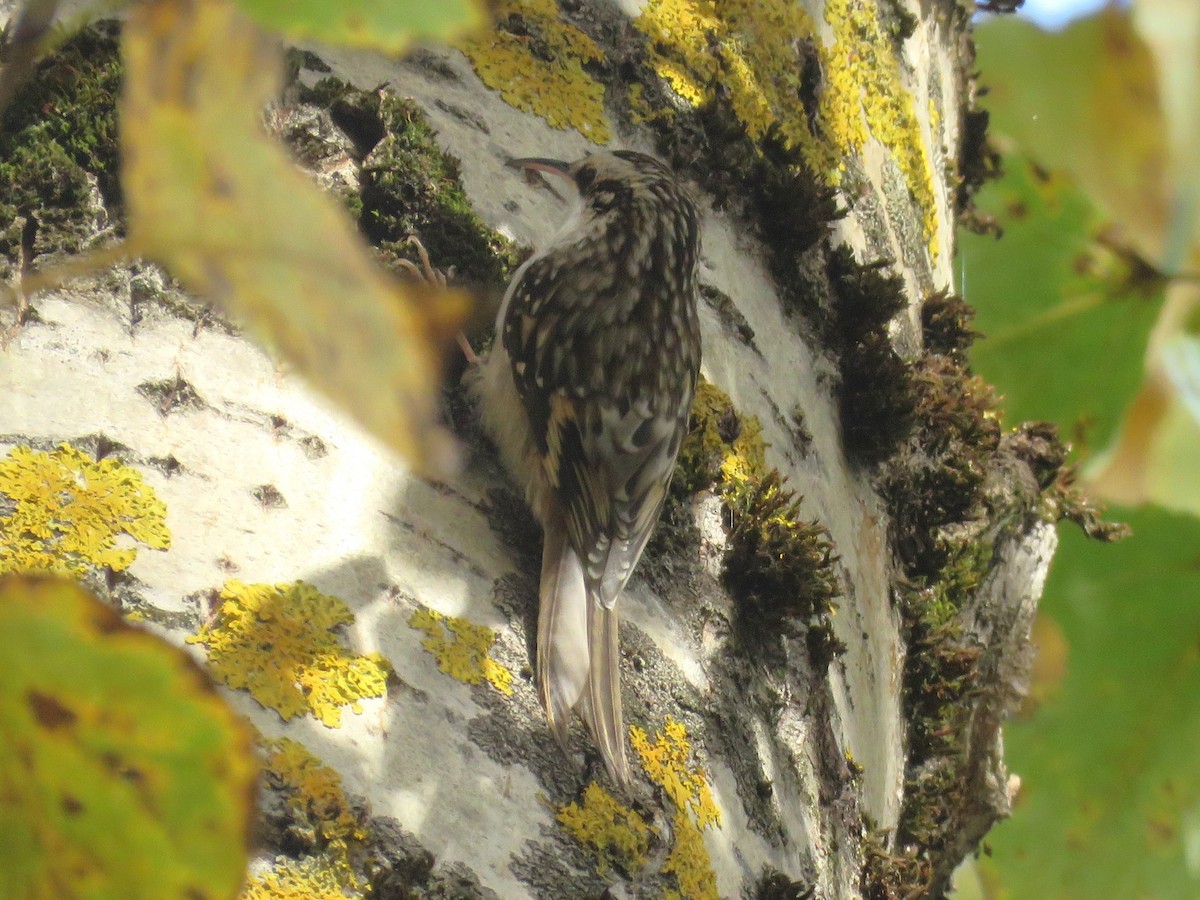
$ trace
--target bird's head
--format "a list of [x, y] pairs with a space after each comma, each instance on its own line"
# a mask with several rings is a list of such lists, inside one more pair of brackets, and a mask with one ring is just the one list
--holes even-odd
[[512, 159], [507, 164], [518, 169], [538, 171], [570, 182], [578, 201], [576, 208], [552, 244], [600, 239], [606, 241], [613, 252], [633, 250], [658, 236], [682, 254], [693, 258], [698, 237], [698, 216], [693, 198], [666, 164], [652, 156], [635, 151], [619, 150], [588, 155], [573, 163], [538, 157]]
[[594, 214], [603, 215], [630, 205], [640, 200], [648, 201], [662, 194], [664, 188], [678, 188], [671, 170], [663, 163], [652, 156], [634, 151], [615, 151], [589, 155], [573, 163], [547, 158], [522, 158], [510, 160], [507, 165], [520, 169], [538, 171], [561, 178], [571, 183], [584, 203]]

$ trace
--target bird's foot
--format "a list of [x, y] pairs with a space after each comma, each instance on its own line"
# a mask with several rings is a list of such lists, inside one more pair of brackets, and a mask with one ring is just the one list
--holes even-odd
[[[406, 259], [398, 259], [398, 264], [420, 281], [434, 288], [445, 289], [454, 275], [453, 267], [447, 270], [433, 268], [428, 252], [418, 237], [414, 235], [407, 238], [406, 243], [415, 248], [421, 261], [420, 266]], [[479, 359], [466, 336], [460, 330], [456, 336], [456, 340], [470, 365], [478, 365]]]

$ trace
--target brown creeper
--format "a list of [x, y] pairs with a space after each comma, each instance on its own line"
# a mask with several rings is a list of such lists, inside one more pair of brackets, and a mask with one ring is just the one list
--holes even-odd
[[628, 783], [620, 681], [617, 603], [658, 518], [688, 421], [700, 363], [701, 348], [696, 306], [699, 224], [694, 201], [662, 162], [636, 151], [593, 154], [573, 164], [547, 159], [517, 159], [509, 165], [559, 175], [573, 182], [577, 207], [554, 239], [516, 271], [498, 314], [494, 347], [480, 366], [475, 383], [484, 422], [544, 530], [537, 646], [537, 686], [553, 732], [565, 743], [571, 710], [577, 710], [588, 726], [615, 781]]

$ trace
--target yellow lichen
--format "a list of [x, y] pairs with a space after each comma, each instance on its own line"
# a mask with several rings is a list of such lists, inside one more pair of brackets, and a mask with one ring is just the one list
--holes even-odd
[[827, 0], [824, 17], [834, 28], [835, 42], [827, 51], [825, 89], [821, 99], [822, 127], [839, 129], [835, 143], [842, 152], [859, 152], [865, 143], [868, 133], [885, 146], [893, 156], [909, 190], [922, 213], [922, 223], [931, 254], [936, 256], [938, 252], [934, 171], [918, 119], [913, 95], [905, 86], [901, 63], [892, 37], [880, 26], [878, 9], [857, 0]]
[[[840, 185], [848, 157], [859, 153], [872, 136], [889, 149], [922, 213], [926, 239], [936, 255], [936, 208], [932, 165], [924, 144], [911, 93], [905, 87], [901, 63], [892, 38], [878, 25], [876, 7], [853, 0], [828, 0], [824, 16], [833, 30], [834, 42], [825, 47], [808, 12], [792, 0], [650, 0], [634, 24], [650, 38], [650, 60], [657, 73], [687, 104], [696, 107], [724, 95], [749, 136], [758, 143], [771, 133], [790, 149], [797, 149], [811, 171], [831, 185]], [[816, 53], [825, 80], [820, 90], [802, 83], [809, 53]], [[802, 96], [816, 96], [815, 127]]]
[[299, 742], [286, 737], [262, 741], [262, 748], [266, 758], [265, 767], [268, 777], [276, 779], [281, 789], [287, 796], [294, 814], [316, 823], [321, 837], [328, 841], [361, 841], [366, 835], [342, 787], [340, 774], [323, 763]]
[[232, 688], [247, 690], [261, 705], [275, 710], [286, 720], [311, 712], [329, 728], [341, 725], [342, 706], [349, 705], [356, 712], [361, 712], [360, 699], [384, 696], [391, 665], [379, 654], [358, 655], [343, 646], [336, 629], [353, 622], [353, 615], [343, 601], [323, 594], [304, 582], [276, 585], [226, 582], [212, 620], [187, 641], [207, 645], [210, 671]]
[[[360, 892], [365, 887], [351, 867], [351, 848], [360, 844], [367, 836], [362, 820], [355, 812], [342, 787], [340, 775], [317, 758], [301, 744], [288, 737], [263, 741], [261, 745], [265, 756], [264, 775], [266, 782], [281, 793], [286, 800], [291, 818], [299, 825], [312, 827], [319, 853], [306, 861], [305, 876], [319, 877], [323, 883], [336, 883], [342, 889]], [[294, 865], [286, 871], [294, 875]]]
[[555, 128], [574, 128], [594, 143], [607, 143], [610, 134], [603, 107], [604, 86], [584, 70], [584, 64], [604, 60], [604, 53], [584, 32], [562, 21], [555, 0], [500, 0], [492, 6], [494, 27], [473, 34], [460, 44], [481, 79], [487, 86], [500, 91], [504, 100], [514, 107], [539, 115]]
[[137, 546], [116, 545], [122, 535], [156, 550], [170, 547], [170, 536], [165, 519], [165, 506], [137, 471], [113, 459], [98, 460], [65, 443], [51, 453], [16, 446], [0, 464], [0, 573], [24, 571], [50, 572], [79, 578], [95, 566], [118, 571], [127, 569], [137, 556]]
[[572, 803], [559, 808], [556, 813], [556, 819], [579, 843], [591, 848], [598, 858], [597, 872], [603, 876], [614, 864], [627, 873], [635, 873], [647, 862], [652, 830], [635, 810], [618, 802], [609, 792], [592, 781], [585, 790], [582, 803]]
[[240, 895], [240, 900], [346, 900], [347, 895], [335, 871], [324, 857], [308, 857], [300, 861], [279, 857], [271, 871], [253, 877]]
[[496, 638], [494, 631], [486, 626], [477, 625], [463, 618], [449, 617], [430, 609], [422, 607], [413, 612], [408, 621], [409, 626], [428, 635], [421, 644], [436, 660], [441, 671], [462, 682], [474, 685], [486, 681], [505, 695], [512, 696], [512, 675], [509, 670], [489, 657], [488, 653]]
[[631, 741], [649, 778], [661, 787], [677, 808], [688, 813], [699, 828], [720, 827], [721, 814], [713, 799], [706, 775], [701, 767], [691, 759], [692, 751], [685, 726], [668, 717], [662, 731], [656, 733], [654, 743], [650, 742], [647, 732], [635, 725], [630, 728]]
[[650, 0], [634, 24], [650, 38], [651, 62], [657, 72], [684, 101], [695, 107], [713, 99], [719, 86], [751, 138], [759, 142], [774, 128], [787, 146], [800, 149], [815, 172], [828, 174], [838, 162], [814, 134], [801, 102], [805, 44], [813, 40], [815, 25], [801, 5], [787, 0]]
[[635, 726], [630, 727], [631, 742], [648, 777], [661, 787], [675, 808], [673, 843], [663, 870], [675, 876], [678, 894], [667, 894], [687, 900], [718, 900], [716, 877], [701, 833], [703, 829], [721, 826], [721, 814], [712, 795], [706, 774], [698, 763], [693, 762], [691, 747], [686, 728], [669, 717], [652, 743], [644, 730]]
[[668, 892], [667, 897], [677, 897], [681, 900], [719, 900], [715, 873], [699, 827], [684, 813], [677, 810], [674, 821], [674, 841], [662, 870], [673, 875], [678, 887], [678, 892]]
[[742, 473], [762, 475], [766, 469], [765, 454], [766, 444], [763, 439], [761, 424], [756, 416], [739, 416], [727, 394], [706, 379], [700, 378], [692, 406], [690, 429], [681, 446], [675, 477], [677, 486], [690, 493], [710, 488], [714, 482], [731, 483], [729, 479]]
[[659, 121], [668, 121], [673, 114], [668, 110], [655, 108], [645, 95], [643, 84], [632, 84], [629, 89], [628, 98], [630, 107], [629, 112], [631, 121], [637, 124]]

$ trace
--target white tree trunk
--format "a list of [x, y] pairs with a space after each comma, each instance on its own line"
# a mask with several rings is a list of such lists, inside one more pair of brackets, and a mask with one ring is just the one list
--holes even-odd
[[[168, 552], [143, 551], [112, 593], [180, 642], [210, 613], [211, 594], [232, 578], [249, 583], [308, 582], [353, 610], [349, 645], [386, 656], [396, 673], [385, 698], [369, 699], [332, 729], [308, 715], [286, 724], [241, 690], [226, 695], [267, 736], [292, 736], [340, 773], [347, 792], [365, 798], [382, 855], [411, 860], [432, 853], [434, 874], [412, 883], [431, 893], [437, 876], [459, 885], [456, 896], [547, 897], [658, 895], [673, 883], [661, 869], [677, 837], [670, 804], [644, 779], [627, 799], [658, 832], [647, 863], [635, 871], [600, 864], [554, 817], [602, 773], [581, 730], [564, 756], [545, 727], [529, 671], [536, 608], [537, 538], [486, 442], [467, 424], [469, 464], [452, 485], [424, 482], [251, 343], [199, 309], [151, 268], [131, 267], [35, 300], [38, 314], [0, 355], [1, 442], [48, 448], [66, 440], [135, 465], [166, 504], [173, 545]], [[702, 540], [691, 551], [703, 564], [679, 578], [634, 579], [622, 602], [627, 719], [653, 736], [671, 719], [685, 725], [723, 818], [702, 836], [721, 896], [888, 897], [943, 891], [950, 871], [1008, 806], [999, 726], [1022, 689], [1031, 619], [1056, 539], [1035, 505], [1040, 491], [1027, 463], [1035, 455], [1011, 439], [986, 457], [989, 505], [943, 524], [940, 535], [981, 541], [992, 554], [977, 589], [960, 599], [958, 647], [973, 646], [972, 691], [951, 717], [960, 755], [914, 761], [910, 753], [913, 710], [904, 693], [908, 627], [900, 608], [912, 591], [896, 519], [925, 448], [904, 440], [881, 466], [855, 462], [845, 450], [837, 330], [819, 324], [839, 309], [825, 266], [832, 247], [849, 246], [859, 261], [894, 260], [908, 307], [891, 321], [890, 340], [907, 361], [922, 355], [921, 303], [950, 284], [964, 111], [970, 107], [968, 11], [916, 1], [894, 4], [917, 18], [911, 38], [894, 38], [932, 179], [932, 208], [911, 195], [892, 149], [870, 136], [837, 197], [849, 212], [797, 262], [798, 291], [812, 295], [816, 319], [785, 310], [759, 230], [734, 197], [719, 212], [702, 182], [704, 283], [736, 307], [736, 328], [715, 304], [701, 304], [705, 376], [762, 425], [768, 461], [802, 498], [801, 515], [828, 530], [840, 590], [830, 625], [846, 651], [826, 666], [812, 660], [803, 622], [789, 640], [757, 635], [763, 646], [776, 646], [783, 664], [747, 652], [733, 635], [738, 603], [720, 586], [727, 514], [711, 492], [693, 502]], [[567, 208], [559, 197], [504, 168], [508, 156], [578, 157], [598, 149], [576, 131], [556, 129], [483, 86], [466, 55], [431, 47], [403, 63], [364, 53], [311, 47], [337, 78], [417, 100], [444, 149], [462, 161], [462, 185], [481, 219], [522, 245], [537, 245], [557, 230]], [[513, 695], [444, 675], [409, 620], [422, 607], [495, 629], [491, 657], [513, 673]], [[323, 134], [319, 178], [354, 187], [361, 165], [326, 115], [300, 103], [273, 112], [279, 131]], [[947, 831], [940, 847], [896, 846], [895, 830], [920, 783], [933, 784], [942, 804], [929, 807]], [[593, 0], [574, 19], [619, 45], [625, 14]], [[625, 122], [610, 145], [658, 152], [656, 125]], [[831, 27], [813, 0], [820, 41], [832, 43]], [[870, 15], [903, 19], [888, 2]], [[620, 66], [604, 75], [615, 91]]]

